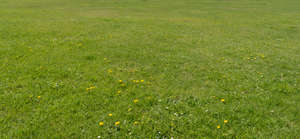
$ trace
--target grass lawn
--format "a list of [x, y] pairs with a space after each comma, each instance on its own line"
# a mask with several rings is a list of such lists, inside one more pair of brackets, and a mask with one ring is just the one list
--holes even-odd
[[192, 138], [300, 138], [300, 0], [294, 0], [0, 0], [0, 138], [38, 138], [64, 138], [68, 139], [89, 138], [171, 138], [175, 139]]

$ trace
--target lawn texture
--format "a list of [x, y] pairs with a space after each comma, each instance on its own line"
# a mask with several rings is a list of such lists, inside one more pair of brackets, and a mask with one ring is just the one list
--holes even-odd
[[0, 0], [0, 138], [69, 138], [171, 138], [175, 139], [192, 138], [300, 138], [300, 0], [295, 0]]

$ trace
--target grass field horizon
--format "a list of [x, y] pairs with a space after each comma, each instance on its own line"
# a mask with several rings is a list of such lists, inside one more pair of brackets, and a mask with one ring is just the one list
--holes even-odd
[[295, 0], [147, 0], [0, 0], [0, 138], [170, 138], [174, 139], [189, 138], [300, 138], [300, 1]]

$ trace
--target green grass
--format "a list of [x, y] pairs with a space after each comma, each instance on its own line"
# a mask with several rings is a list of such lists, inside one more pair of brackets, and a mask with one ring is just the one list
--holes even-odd
[[[186, 138], [300, 138], [300, 13], [300, 0], [130, 0], [0, 0], [0, 138], [98, 138], [167, 138], [181, 139]], [[132, 80], [145, 80], [136, 84]], [[87, 91], [90, 86], [95, 88]], [[114, 125], [119, 120], [119, 125]], [[103, 126], [98, 125], [103, 122]], [[138, 102], [134, 103], [135, 98]]]

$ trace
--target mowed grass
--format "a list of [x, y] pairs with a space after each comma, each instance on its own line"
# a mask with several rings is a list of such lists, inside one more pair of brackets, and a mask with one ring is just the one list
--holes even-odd
[[170, 138], [179, 139], [186, 138], [300, 138], [300, 0], [132, 0], [0, 0], [0, 138]]

